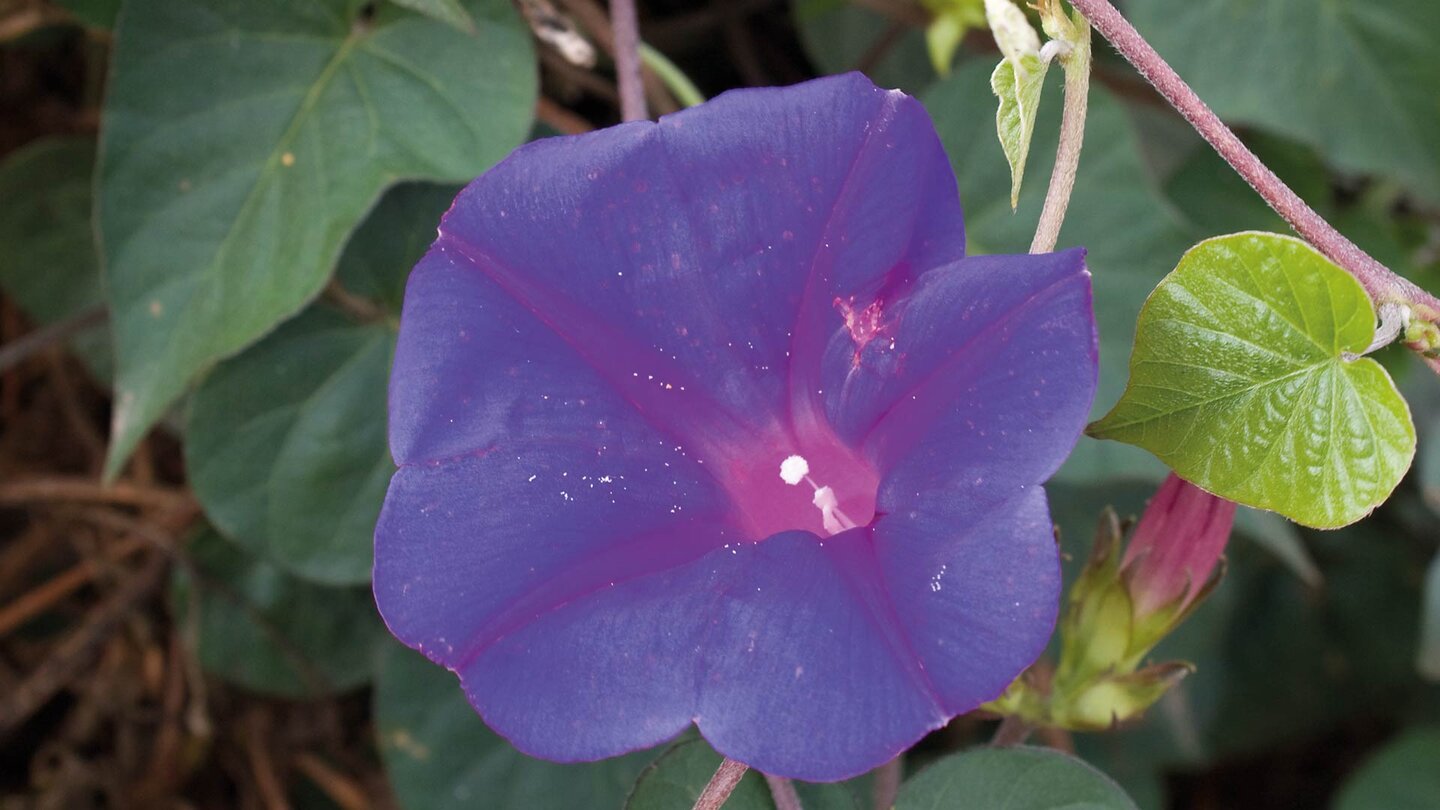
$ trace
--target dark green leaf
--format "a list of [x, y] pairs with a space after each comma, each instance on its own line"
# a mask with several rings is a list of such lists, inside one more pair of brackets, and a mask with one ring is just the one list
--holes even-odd
[[1422, 688], [1414, 669], [1420, 595], [1419, 576], [1433, 549], [1374, 520], [1336, 531], [1307, 532], [1307, 540], [1325, 578], [1325, 587], [1317, 593], [1278, 565], [1237, 548], [1232, 567], [1219, 592], [1234, 597], [1233, 620], [1227, 623], [1218, 658], [1199, 658], [1196, 682], [1211, 668], [1221, 677], [1212, 719], [1203, 730], [1208, 746], [1217, 757], [1246, 755], [1334, 728], [1337, 724], [1357, 718], [1397, 717], [1410, 710]]
[[88, 27], [106, 30], [113, 28], [121, 5], [121, 0], [55, 0], [57, 4], [63, 7], [71, 13], [81, 22]]
[[529, 128], [537, 89], [530, 33], [507, 0], [469, 0], [466, 8], [478, 21], [474, 36], [389, 5], [371, 14], [362, 0], [259, 0], [238, 5], [224, 0], [131, 0], [118, 22], [101, 149], [100, 215], [119, 365], [108, 474], [114, 474], [145, 431], [202, 370], [248, 345], [305, 305], [324, 286], [346, 238], [385, 187], [403, 177], [456, 181], [472, 178], [520, 142]]
[[287, 323], [262, 342], [217, 368], [194, 395], [187, 431], [186, 458], [194, 489], [215, 525], [239, 543], [305, 578], [328, 583], [362, 583], [370, 578], [372, 533], [392, 468], [385, 442], [385, 388], [395, 338], [388, 326], [357, 324], [327, 307], [316, 307]]
[[1113, 781], [1081, 760], [1050, 749], [1021, 747], [1004, 749], [981, 748], [950, 756], [933, 764], [903, 785], [895, 810], [956, 810], [960, 808], [1003, 808], [1013, 810], [1131, 810], [1136, 806]]
[[1422, 593], [1419, 647], [1417, 655], [1417, 668], [1423, 678], [1433, 682], [1440, 681], [1440, 553], [1436, 554], [1429, 567]]
[[1427, 439], [1424, 445], [1419, 463], [1419, 476], [1426, 500], [1434, 511], [1440, 514], [1440, 414], [1432, 419], [1427, 431]]
[[1343, 787], [1335, 805], [1336, 810], [1433, 810], [1440, 805], [1440, 728], [1418, 728], [1411, 730], [1384, 748], [1361, 767]]
[[638, 773], [655, 753], [641, 752], [592, 764], [562, 765], [528, 758], [490, 731], [468, 703], [456, 677], [411, 650], [392, 644], [382, 659], [374, 700], [374, 712], [381, 755], [392, 787], [401, 805], [409, 810], [442, 810], [468, 808], [524, 808], [528, 810], [563, 810], [619, 807]]
[[1374, 313], [1368, 296], [1358, 282], [1301, 241], [1272, 234], [1248, 233], [1207, 240], [1190, 251], [1153, 293], [1140, 314], [1127, 391], [1113, 410], [1090, 428], [1091, 435], [1130, 443], [1150, 450], [1188, 480], [1219, 495], [1250, 506], [1276, 511], [1306, 525], [1329, 529], [1359, 520], [1387, 497], [1410, 466], [1416, 443], [1407, 405], [1382, 367], [1370, 358], [1345, 359], [1344, 354], [1365, 352], [1375, 333]]
[[198, 388], [190, 411], [186, 457], [194, 487], [211, 520], [228, 536], [299, 576], [327, 583], [359, 583], [370, 579], [373, 528], [393, 466], [386, 445], [386, 383], [394, 343], [393, 322], [398, 315], [407, 274], [434, 238], [437, 223], [458, 189], [410, 182], [388, 191], [345, 248], [337, 276], [347, 292], [373, 304], [385, 315], [381, 320], [359, 323], [322, 304], [315, 306], [240, 355], [219, 365]]
[[1323, 577], [1295, 525], [1274, 513], [1243, 508], [1237, 510], [1235, 518], [1235, 533], [1251, 540], [1271, 554], [1288, 568], [1300, 581], [1313, 588], [1319, 588], [1323, 583]]
[[[642, 772], [625, 805], [625, 810], [666, 810], [694, 805], [722, 761], [722, 757], [701, 739], [689, 739], [676, 744]], [[726, 810], [774, 810], [775, 806], [765, 780], [756, 772], [748, 770], [725, 804]]]
[[[0, 167], [0, 230], [0, 287], [38, 324], [49, 324], [95, 310], [104, 302], [91, 223], [91, 187], [95, 150], [94, 141], [78, 137], [41, 140], [9, 155]], [[112, 363], [108, 335], [99, 327], [74, 340], [75, 348], [99, 379], [109, 379]]]
[[320, 586], [292, 578], [207, 529], [189, 544], [188, 551], [199, 574], [177, 567], [172, 592], [181, 626], [204, 668], [222, 678], [260, 692], [289, 697], [309, 697], [356, 688], [372, 678], [375, 659], [387, 636], [376, 612], [368, 588], [337, 588]]
[[452, 26], [463, 32], [471, 33], [475, 32], [475, 22], [459, 0], [391, 0], [396, 4], [428, 16]]
[[846, 0], [799, 0], [794, 5], [795, 22], [807, 54], [821, 73], [832, 74], [861, 69], [882, 87], [897, 87], [913, 94], [923, 89], [936, 79], [923, 33], [874, 10], [861, 7]]
[[402, 307], [405, 285], [409, 272], [436, 238], [439, 221], [460, 190], [460, 186], [423, 183], [403, 183], [389, 190], [347, 243], [338, 268], [338, 279], [346, 291], [376, 303], [397, 317]]
[[[1164, 180], [1163, 191], [1199, 232], [1208, 235], [1251, 230], [1285, 231], [1289, 227], [1240, 176], [1212, 149], [1202, 142], [1197, 144], [1176, 170]], [[1328, 171], [1318, 156], [1309, 148], [1281, 138], [1259, 134], [1246, 137], [1246, 144], [1311, 206], [1327, 217], [1332, 215], [1335, 207]]]
[[1440, 5], [1430, 0], [1338, 0], [1321, 4], [1308, 0], [1131, 0], [1124, 6], [1138, 29], [1215, 110], [1228, 121], [1256, 125], [1316, 146], [1328, 160], [1346, 169], [1385, 174], [1431, 200], [1440, 200], [1440, 107], [1433, 96], [1440, 79], [1440, 50], [1435, 49], [1432, 32], [1440, 29]]

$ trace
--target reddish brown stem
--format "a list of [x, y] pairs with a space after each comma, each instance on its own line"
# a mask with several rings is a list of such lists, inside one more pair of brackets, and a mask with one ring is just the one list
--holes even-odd
[[725, 803], [747, 771], [748, 766], [740, 762], [726, 758], [722, 762], [706, 787], [693, 806], [693, 810], [719, 810]]
[[639, 49], [638, 16], [634, 0], [610, 0], [610, 14], [614, 37], [614, 55], [623, 121], [643, 120], [648, 117], [641, 68]]
[[1183, 80], [1108, 0], [1069, 0], [1076, 10], [1080, 12], [1263, 198], [1296, 232], [1338, 265], [1353, 275], [1365, 288], [1377, 305], [1392, 302], [1409, 305], [1420, 317], [1428, 321], [1440, 320], [1440, 300], [1392, 272], [1331, 226], [1257, 158]]

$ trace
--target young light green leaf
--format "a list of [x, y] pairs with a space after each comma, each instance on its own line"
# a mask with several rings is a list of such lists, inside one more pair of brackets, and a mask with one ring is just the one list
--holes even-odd
[[1275, 234], [1243, 233], [1207, 240], [1192, 248], [1153, 292], [1140, 313], [1127, 388], [1116, 408], [1089, 429], [1090, 434], [1147, 448], [1186, 479], [1214, 493], [1243, 504], [1280, 513], [1304, 525], [1331, 529], [1357, 521], [1386, 499], [1410, 466], [1417, 440], [1408, 407], [1384, 369], [1371, 358], [1346, 359], [1366, 350], [1375, 335], [1374, 306], [1359, 283], [1303, 242]]
[[949, 75], [957, 51], [966, 34], [972, 29], [987, 25], [984, 0], [922, 0], [922, 4], [932, 15], [931, 23], [924, 29], [927, 47], [936, 74], [943, 77]]
[[1014, 748], [977, 748], [941, 759], [904, 784], [895, 805], [895, 810], [950, 810], [954, 808], [1005, 808], [1009, 810], [1059, 810], [1063, 808], [1084, 808], [1088, 810], [1136, 810], [1136, 806], [1117, 784], [1083, 761], [1051, 749], [1018, 747]]
[[1016, 61], [1006, 58], [1001, 61], [991, 76], [991, 87], [999, 101], [996, 119], [998, 136], [1011, 170], [1011, 210], [1018, 208], [1021, 187], [1048, 65], [1037, 56], [1027, 55]]
[[474, 19], [464, 7], [459, 0], [390, 0], [397, 5], [420, 13], [447, 24], [463, 32], [474, 33], [476, 29]]
[[1383, 748], [1360, 768], [1342, 787], [1334, 806], [1335, 810], [1432, 810], [1440, 805], [1440, 754], [1440, 727], [1414, 727]]
[[618, 808], [639, 772], [656, 753], [644, 751], [594, 763], [563, 765], [526, 757], [489, 729], [468, 703], [456, 676], [412, 651], [391, 642], [381, 658], [374, 698], [374, 717], [380, 752], [390, 784], [401, 807], [411, 810], [434, 810], [441, 808]]
[[533, 113], [537, 82], [530, 35], [508, 0], [468, 0], [465, 7], [478, 21], [473, 36], [392, 5], [372, 6], [360, 0], [259, 0], [240, 5], [224, 0], [130, 0], [119, 18], [101, 144], [99, 216], [118, 361], [112, 443], [106, 472], [113, 477], [143, 434], [201, 371], [248, 345], [304, 306], [324, 286], [347, 236], [386, 186], [403, 177], [461, 182], [477, 175], [524, 139]]
[[1010, 0], [985, 0], [984, 4], [985, 16], [997, 45], [1004, 58], [1013, 62], [1017, 62], [1027, 56], [1038, 56], [1040, 51], [1040, 42], [1038, 34], [1031, 25], [1024, 12]]
[[370, 681], [377, 653], [389, 643], [368, 588], [333, 588], [312, 584], [289, 576], [207, 529], [189, 543], [187, 550], [196, 570], [176, 568], [171, 591], [180, 626], [202, 666], [221, 678], [259, 692], [293, 698], [312, 697], [349, 690]]

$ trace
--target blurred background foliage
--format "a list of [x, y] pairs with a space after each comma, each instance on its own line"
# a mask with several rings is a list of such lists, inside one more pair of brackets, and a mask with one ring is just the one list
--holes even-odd
[[[0, 0], [0, 692], [0, 808], [167, 807], [362, 808], [687, 806], [719, 759], [699, 740], [588, 766], [530, 761], [484, 727], [450, 676], [388, 638], [368, 596], [371, 532], [392, 467], [384, 444], [385, 386], [406, 277], [456, 190], [525, 140], [609, 125], [618, 119], [606, 15], [596, 0]], [[1272, 515], [1241, 511], [1224, 586], [1155, 656], [1193, 661], [1199, 669], [1140, 723], [1101, 735], [1044, 734], [1040, 743], [1079, 755], [1120, 783], [1141, 808], [1440, 808], [1440, 380], [1395, 351], [1382, 355], [1408, 396], [1421, 435], [1418, 465], [1389, 503], [1361, 524], [1337, 532], [1304, 531]], [[1420, 0], [1126, 0], [1122, 9], [1266, 161], [1317, 209], [1380, 260], [1436, 292], [1440, 281], [1440, 4]], [[925, 32], [947, 5], [902, 0], [644, 0], [641, 36], [710, 94], [857, 69], [923, 99], [957, 171], [972, 252], [1023, 252], [1030, 239], [1054, 155], [1060, 76], [1052, 70], [1018, 211], [1012, 212], [988, 79], [998, 55], [985, 30], [969, 30], [948, 64], [932, 59]], [[1086, 147], [1061, 246], [1088, 246], [1101, 333], [1100, 415], [1119, 397], [1139, 306], [1188, 246], [1210, 234], [1285, 227], [1108, 47], [1099, 42]], [[1165, 470], [1136, 448], [1084, 439], [1050, 490], [1067, 566], [1078, 569], [1103, 506], [1136, 515]], [[906, 758], [909, 772], [987, 738], [989, 720], [970, 715], [930, 737]], [[868, 806], [869, 782], [801, 787], [809, 808]], [[901, 807], [981, 766], [966, 754], [906, 788]], [[1088, 771], [1061, 775], [1106, 808], [1111, 788]], [[735, 806], [773, 807], [758, 783], [746, 782]], [[654, 112], [679, 106], [654, 77], [646, 84]]]

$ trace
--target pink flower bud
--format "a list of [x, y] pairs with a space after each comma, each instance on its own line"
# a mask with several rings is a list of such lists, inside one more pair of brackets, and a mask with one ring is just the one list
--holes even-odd
[[1224, 549], [1232, 527], [1236, 504], [1212, 495], [1171, 473], [1149, 504], [1134, 531], [1122, 563], [1122, 570], [1129, 585], [1137, 618], [1166, 607], [1182, 613], [1207, 584]]

